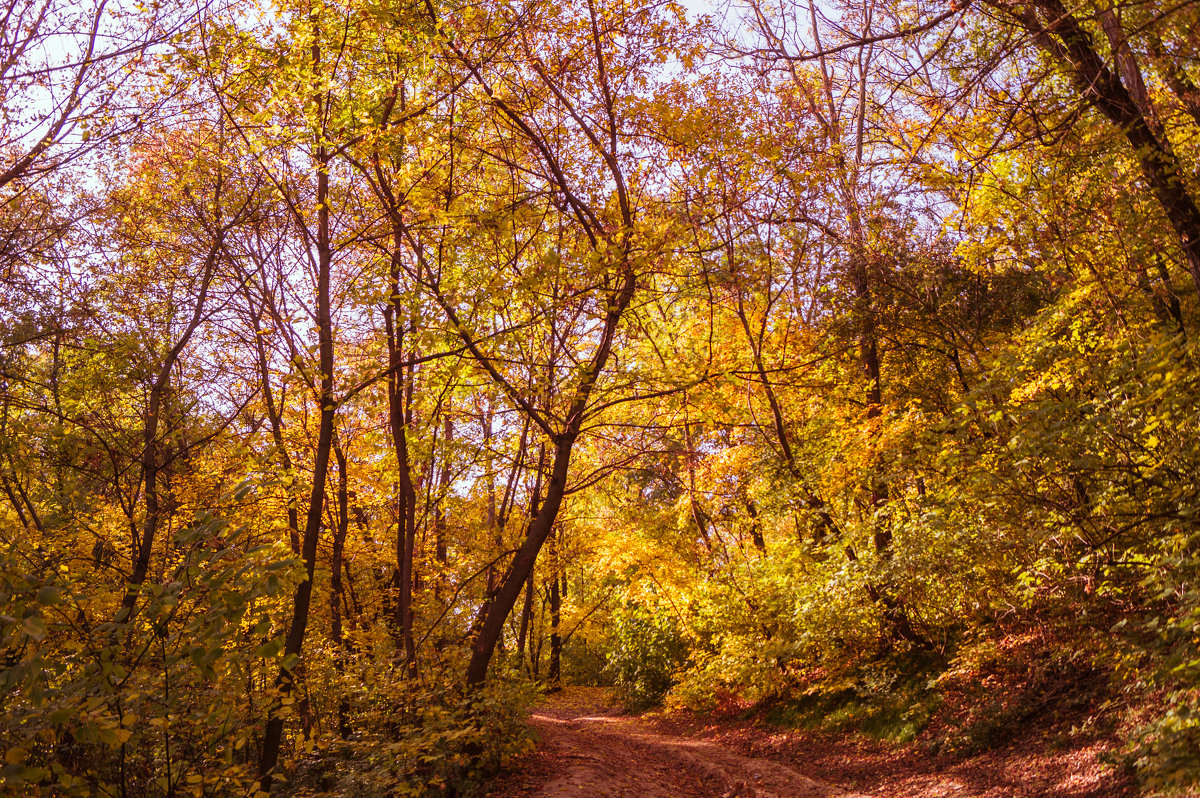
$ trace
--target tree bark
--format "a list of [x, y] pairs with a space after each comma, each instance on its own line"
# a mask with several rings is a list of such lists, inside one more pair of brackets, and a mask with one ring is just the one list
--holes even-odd
[[547, 677], [553, 688], [557, 688], [560, 682], [562, 641], [560, 630], [562, 597], [560, 587], [562, 565], [560, 557], [561, 527], [556, 526], [550, 537], [549, 546], [551, 573], [549, 592], [549, 604], [551, 631], [550, 636], [550, 657]]
[[519, 626], [517, 642], [517, 655], [522, 667], [526, 670], [526, 673], [532, 676], [533, 668], [526, 665], [526, 652], [528, 635], [533, 613], [533, 600], [535, 573], [532, 569], [525, 583], [524, 599]]
[[[313, 479], [301, 550], [306, 577], [295, 589], [291, 622], [284, 645], [284, 659], [275, 683], [280, 700], [289, 697], [294, 689], [295, 677], [294, 669], [300, 658], [309, 617], [317, 551], [336, 414], [334, 391], [334, 347], [331, 308], [331, 283], [332, 249], [329, 206], [329, 167], [331, 159], [323, 143], [316, 149], [316, 183], [317, 233], [315, 243], [317, 261], [316, 310], [315, 319], [318, 336], [319, 400], [320, 409], [318, 439], [313, 468]], [[281, 745], [284, 722], [281, 701], [272, 704], [265, 730], [258, 774], [262, 791], [269, 792]], [[314, 73], [320, 66], [320, 43], [312, 44], [312, 64]], [[323, 116], [324, 99], [318, 94], [315, 100], [319, 117]]]
[[1200, 209], [1186, 187], [1183, 169], [1166, 140], [1155, 134], [1153, 121], [1147, 117], [1131, 91], [1098, 53], [1089, 34], [1059, 0], [1036, 0], [1033, 6], [1046, 18], [1044, 24], [1032, 10], [1014, 7], [997, 0], [988, 0], [989, 4], [1012, 15], [1033, 37], [1036, 43], [1067, 69], [1078, 92], [1121, 130], [1136, 156], [1143, 173], [1176, 236], [1195, 284], [1200, 288]]
[[[330, 566], [331, 581], [330, 592], [331, 634], [335, 646], [334, 667], [339, 675], [344, 673], [346, 655], [352, 650], [343, 630], [342, 610], [346, 603], [342, 575], [345, 543], [349, 526], [349, 514], [348, 463], [336, 434], [333, 441], [333, 449], [338, 468], [337, 499], [337, 511]], [[343, 693], [338, 699], [338, 730], [340, 738], [345, 739], [349, 736], [349, 702]]]
[[389, 418], [393, 447], [397, 461], [396, 517], [395, 626], [400, 630], [401, 640], [410, 672], [415, 676], [416, 658], [412, 607], [416, 538], [416, 496], [408, 447], [407, 433], [411, 422], [412, 368], [405, 365], [403, 349], [409, 320], [401, 302], [400, 282], [403, 233], [395, 228], [390, 266], [390, 298], [384, 313], [388, 344], [388, 386]]

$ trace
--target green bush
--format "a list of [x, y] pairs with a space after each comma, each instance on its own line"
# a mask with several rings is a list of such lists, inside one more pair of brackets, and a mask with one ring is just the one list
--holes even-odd
[[1162, 561], [1163, 568], [1146, 579], [1146, 586], [1157, 589], [1162, 604], [1145, 624], [1156, 665], [1145, 677], [1149, 687], [1167, 693], [1162, 712], [1138, 731], [1133, 740], [1131, 760], [1143, 781], [1151, 788], [1183, 788], [1200, 782], [1200, 630], [1200, 532], [1187, 536], [1180, 534], [1166, 541], [1167, 556]]
[[628, 602], [619, 607], [613, 614], [609, 645], [607, 670], [621, 699], [630, 710], [641, 711], [660, 704], [674, 683], [676, 673], [683, 667], [687, 660], [688, 648], [675, 620], [669, 616], [636, 603]]
[[398, 796], [473, 795], [485, 785], [488, 778], [514, 757], [531, 750], [533, 744], [525, 719], [537, 693], [528, 681], [492, 679], [479, 691], [469, 692], [449, 684], [449, 673], [427, 675], [423, 681], [407, 679], [399, 666], [391, 668], [365, 663], [367, 669], [347, 679], [353, 733], [348, 740], [333, 741], [309, 753], [291, 777], [288, 793], [307, 796], [384, 795]]
[[1170, 697], [1166, 711], [1140, 731], [1134, 741], [1136, 745], [1133, 764], [1146, 786], [1152, 789], [1173, 788], [1185, 788], [1200, 781], [1200, 711], [1196, 707], [1197, 695], [1180, 690]]
[[[164, 581], [145, 585], [133, 620], [115, 622], [121, 585], [100, 587], [94, 575], [41, 559], [38, 551], [17, 541], [0, 550], [0, 795], [250, 795], [256, 790], [260, 736], [271, 685], [280, 667], [290, 597], [302, 572], [284, 543], [253, 547], [236, 545], [239, 531], [206, 513], [174, 536], [175, 566]], [[280, 795], [466, 795], [503, 764], [532, 745], [525, 721], [535, 692], [527, 683], [495, 680], [479, 691], [467, 692], [451, 685], [462, 663], [422, 671], [422, 680], [408, 679], [405, 666], [387, 653], [364, 649], [340, 666], [314, 633], [298, 670], [299, 688], [286, 702], [287, 728], [284, 755], [275, 777]], [[346, 740], [337, 739], [339, 715], [345, 715], [350, 732]]]
[[607, 666], [606, 652], [603, 643], [595, 643], [585, 638], [573, 638], [564, 645], [562, 670], [563, 681], [568, 684], [593, 687], [613, 687], [612, 675]]
[[301, 574], [285, 545], [245, 547], [223, 542], [237, 537], [225, 522], [204, 513], [173, 537], [178, 561], [163, 582], [143, 585], [134, 619], [117, 622], [119, 590], [100, 590], [94, 577], [74, 571], [66, 561], [55, 563], [18, 541], [0, 551], [0, 745], [4, 760], [0, 783], [13, 794], [93, 795], [158, 795], [188, 791], [242, 796], [253, 790], [257, 765], [254, 738], [262, 717], [247, 695], [246, 684], [264, 682], [278, 671], [282, 645], [279, 609]]

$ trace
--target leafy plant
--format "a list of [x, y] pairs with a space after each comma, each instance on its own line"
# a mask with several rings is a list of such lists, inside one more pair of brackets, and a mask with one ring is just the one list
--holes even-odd
[[642, 604], [626, 601], [613, 612], [607, 651], [607, 670], [619, 695], [628, 708], [634, 711], [641, 711], [660, 704], [675, 681], [677, 673], [687, 660], [688, 648], [675, 620], [670, 616]]

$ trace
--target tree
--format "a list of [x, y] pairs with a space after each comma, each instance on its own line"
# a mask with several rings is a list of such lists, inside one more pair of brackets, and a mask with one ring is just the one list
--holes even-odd
[[[486, 95], [499, 128], [524, 143], [523, 161], [514, 161], [505, 149], [489, 147], [483, 151], [520, 183], [517, 196], [498, 213], [523, 218], [535, 207], [554, 243], [525, 249], [515, 236], [489, 255], [499, 263], [486, 287], [494, 295], [506, 291], [501, 281], [527, 281], [533, 290], [530, 320], [512, 325], [522, 329], [533, 322], [545, 330], [545, 349], [536, 368], [523, 361], [511, 369], [487, 341], [490, 315], [507, 315], [510, 309], [496, 309], [430, 260], [428, 247], [410, 230], [408, 238], [425, 286], [480, 369], [492, 379], [546, 440], [548, 472], [543, 495], [515, 554], [495, 590], [476, 615], [467, 683], [482, 684], [505, 624], [553, 527], [567, 492], [571, 454], [586, 425], [604, 404], [602, 380], [625, 316], [637, 291], [639, 275], [663, 247], [662, 233], [646, 207], [654, 188], [649, 179], [629, 171], [639, 119], [625, 92], [651, 83], [651, 68], [662, 61], [648, 49], [673, 37], [670, 10], [585, 4], [552, 10], [534, 7], [518, 18], [511, 9], [498, 14], [503, 24], [511, 25], [514, 54], [533, 71], [524, 74], [504, 62], [484, 62], [452, 37], [442, 40], [448, 54]], [[435, 27], [444, 24], [431, 5], [426, 6]]]

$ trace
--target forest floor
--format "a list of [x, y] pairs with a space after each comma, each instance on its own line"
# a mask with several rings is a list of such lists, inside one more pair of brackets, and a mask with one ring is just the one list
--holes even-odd
[[1106, 739], [1072, 740], [1066, 746], [1052, 728], [1031, 730], [1001, 747], [967, 757], [933, 753], [918, 743], [897, 746], [856, 735], [836, 735], [780, 728], [758, 719], [730, 715], [711, 717], [679, 713], [642, 717], [626, 715], [604, 689], [573, 687], [547, 697], [530, 718], [539, 740], [537, 750], [512, 764], [487, 793], [493, 798], [563, 798], [567, 796], [649, 798], [800, 798], [823, 796], [874, 798], [984, 798], [1054, 796], [1065, 798], [1127, 798], [1139, 794], [1130, 777], [1103, 763], [1101, 756], [1113, 746]]
[[609, 798], [708, 798], [718, 796], [729, 798], [774, 797], [814, 798], [844, 794], [806, 776], [780, 761], [737, 753], [732, 747], [692, 734], [669, 734], [644, 719], [624, 714], [605, 689], [571, 687], [551, 695], [532, 713], [531, 721], [540, 742], [536, 751], [512, 765], [488, 795], [494, 798], [591, 796]]

